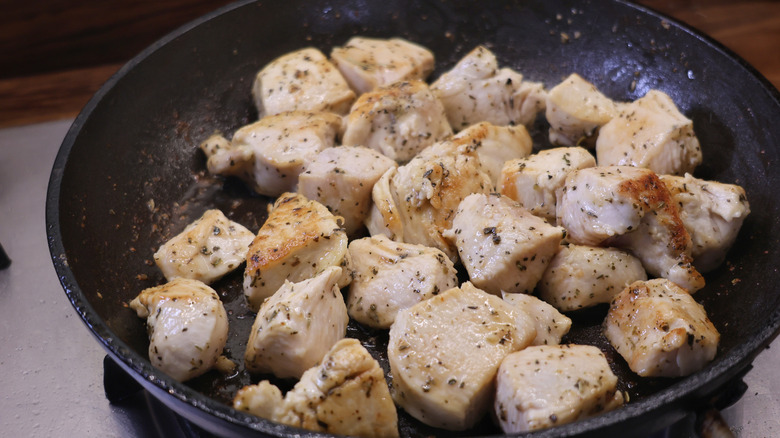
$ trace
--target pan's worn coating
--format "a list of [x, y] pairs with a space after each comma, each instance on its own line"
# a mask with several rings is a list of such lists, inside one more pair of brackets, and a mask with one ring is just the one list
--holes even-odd
[[[714, 41], [650, 11], [618, 1], [547, 1], [445, 2], [437, 0], [335, 1], [311, 2], [292, 0], [237, 3], [181, 28], [143, 52], [111, 78], [76, 119], [63, 144], [52, 171], [47, 202], [47, 231], [54, 264], [66, 293], [82, 318], [113, 358], [164, 403], [208, 430], [229, 436], [252, 432], [288, 436], [301, 432], [235, 411], [228, 404], [237, 389], [251, 381], [243, 366], [231, 377], [212, 372], [183, 385], [156, 371], [147, 361], [147, 335], [143, 322], [126, 305], [140, 290], [165, 282], [152, 261], [153, 251], [209, 208], [219, 208], [231, 218], [256, 232], [265, 220], [268, 198], [252, 194], [241, 182], [210, 177], [197, 144], [217, 130], [228, 136], [257, 117], [249, 91], [256, 71], [277, 56], [310, 45], [328, 52], [354, 35], [385, 37], [400, 36], [432, 49], [436, 55], [434, 79], [479, 43], [496, 52], [501, 63], [550, 88], [575, 71], [615, 100], [633, 100], [655, 87], [670, 95], [683, 113], [692, 119], [705, 155], [696, 177], [743, 185], [753, 208], [725, 265], [706, 275], [707, 286], [696, 294], [723, 337], [716, 360], [698, 373], [683, 379], [638, 379], [599, 333], [605, 307], [572, 315], [577, 327], [566, 340], [597, 345], [605, 351], [632, 403], [603, 416], [541, 432], [533, 436], [588, 434], [604, 436], [661, 428], [703, 404], [746, 368], [780, 328], [779, 224], [780, 174], [771, 167], [780, 162], [780, 94], [752, 69]], [[239, 364], [254, 316], [245, 306], [239, 271], [215, 284], [228, 310], [231, 325], [226, 354]], [[352, 325], [348, 335], [360, 338], [386, 368], [386, 332], [370, 331]], [[437, 433], [402, 414], [402, 435], [421, 436]], [[537, 149], [547, 147], [546, 123], [539, 118], [532, 130]], [[501, 433], [488, 418], [468, 434]]]

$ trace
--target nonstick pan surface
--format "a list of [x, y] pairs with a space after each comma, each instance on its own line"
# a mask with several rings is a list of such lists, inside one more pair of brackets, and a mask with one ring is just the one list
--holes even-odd
[[[257, 232], [266, 217], [267, 198], [253, 194], [241, 182], [209, 176], [197, 145], [216, 130], [228, 135], [257, 118], [249, 92], [255, 73], [275, 57], [306, 46], [316, 46], [326, 53], [355, 35], [405, 38], [432, 49], [436, 55], [434, 79], [479, 43], [496, 53], [501, 63], [551, 87], [576, 71], [614, 100], [633, 100], [655, 87], [669, 94], [692, 121], [703, 148], [704, 162], [694, 176], [743, 185], [753, 209], [723, 267], [706, 275], [707, 286], [696, 295], [723, 336], [716, 359], [701, 371], [682, 379], [641, 379], [635, 376], [599, 333], [605, 307], [572, 315], [577, 327], [565, 340], [598, 345], [608, 356], [632, 402], [618, 410], [598, 417], [532, 434], [536, 436], [621, 435], [657, 430], [706, 405], [744, 372], [780, 329], [779, 173], [773, 168], [780, 160], [780, 94], [756, 71], [719, 44], [681, 24], [642, 7], [618, 1], [543, 1], [445, 2], [436, 0], [322, 1], [238, 2], [182, 27], [145, 50], [110, 79], [78, 116], [62, 144], [52, 171], [47, 202], [47, 232], [54, 265], [66, 293], [82, 319], [114, 360], [162, 401], [206, 430], [225, 435], [296, 435], [304, 432], [239, 413], [228, 406], [237, 388], [254, 381], [243, 368], [229, 377], [213, 371], [184, 385], [155, 370], [147, 360], [148, 341], [144, 323], [125, 305], [143, 289], [165, 282], [152, 261], [153, 251], [209, 208], [220, 208], [231, 218]], [[230, 314], [230, 334], [225, 354], [240, 365], [254, 314], [245, 308], [239, 271], [214, 284]], [[358, 337], [386, 367], [383, 349], [388, 334], [351, 325], [347, 336]], [[402, 435], [425, 436], [440, 433], [402, 415]], [[536, 149], [548, 147], [545, 122], [540, 118], [532, 128]], [[488, 419], [464, 435], [501, 433]]]

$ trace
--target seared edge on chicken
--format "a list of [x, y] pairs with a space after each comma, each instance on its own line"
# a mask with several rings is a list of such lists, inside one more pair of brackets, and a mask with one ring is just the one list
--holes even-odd
[[528, 156], [532, 150], [532, 140], [524, 125], [512, 126], [497, 126], [485, 121], [468, 127], [453, 136], [452, 140], [454, 144], [469, 145], [476, 151], [485, 173], [490, 177], [494, 187], [497, 186], [504, 163], [510, 160], [517, 159]]
[[329, 212], [326, 207], [299, 194], [285, 193], [275, 202], [266, 221], [249, 247], [243, 285], [249, 306], [253, 310], [257, 310], [265, 299], [275, 293], [286, 281], [297, 282], [311, 278], [332, 266], [338, 266], [344, 268], [338, 283], [340, 288], [346, 286], [351, 280], [347, 235], [339, 223], [339, 219]]
[[228, 219], [219, 209], [206, 210], [200, 218], [186, 226], [182, 232], [166, 242], [154, 254], [155, 262], [167, 280], [182, 277], [201, 281], [210, 284], [241, 265], [245, 260], [247, 250], [255, 235], [242, 225]]
[[692, 255], [696, 268], [701, 272], [708, 272], [719, 266], [725, 259], [726, 254], [733, 244], [745, 219], [751, 213], [744, 189], [737, 185], [708, 181], [696, 178], [688, 174], [684, 176], [663, 175], [659, 176], [670, 192], [672, 201], [678, 205], [681, 219], [692, 239]]
[[252, 328], [245, 353], [245, 362], [247, 370], [254, 373], [271, 373], [280, 378], [300, 378], [305, 371], [317, 364], [334, 344], [345, 337], [347, 324], [349, 319], [343, 297], [337, 285], [343, 270], [339, 267], [331, 266], [313, 278], [294, 283], [286, 281], [276, 293], [264, 301], [259, 310]]
[[543, 150], [523, 158], [508, 160], [503, 164], [498, 182], [498, 191], [514, 200], [534, 214], [554, 223], [556, 216], [556, 192], [564, 185], [565, 177], [570, 171], [596, 166], [596, 161], [592, 154], [582, 147], [562, 147]]
[[686, 376], [701, 369], [714, 358], [720, 338], [719, 333], [707, 316], [704, 307], [695, 301], [689, 292], [667, 279], [655, 279], [647, 281], [638, 281], [625, 288], [612, 302], [604, 324], [604, 335], [626, 361], [632, 371], [643, 377], [677, 377]]
[[388, 329], [392, 324], [398, 311], [457, 286], [457, 272], [452, 262], [441, 250], [420, 245], [392, 241], [384, 235], [380, 234], [375, 236], [354, 240], [349, 244], [349, 249], [354, 277], [350, 285], [347, 303], [349, 315], [359, 323], [375, 328]]
[[617, 408], [624, 403], [623, 394], [616, 389], [617, 378], [612, 372], [604, 354], [595, 346], [566, 344], [551, 346], [532, 346], [508, 355], [501, 364], [497, 377], [497, 387], [494, 407], [496, 416], [503, 431], [508, 434], [531, 431], [569, 423]]
[[450, 430], [466, 430], [480, 420], [488, 408], [494, 392], [494, 381], [499, 365], [506, 355], [530, 344], [536, 335], [532, 322], [523, 328], [516, 326], [515, 308], [497, 297], [479, 290], [467, 282], [459, 288], [454, 288], [399, 312], [389, 334], [388, 355], [392, 377], [393, 397], [396, 403], [411, 415], [426, 424]]
[[257, 74], [252, 87], [252, 96], [260, 118], [269, 115], [298, 110], [309, 111], [327, 111], [342, 115], [347, 113], [356, 96], [340, 72], [318, 49], [310, 47], [291, 52], [276, 58], [260, 70]]
[[355, 339], [345, 338], [336, 343], [325, 356], [320, 364], [306, 371], [294, 388], [283, 397], [279, 388], [266, 381], [240, 389], [233, 401], [234, 408], [280, 423], [317, 432], [360, 437], [399, 437], [397, 413], [381, 368], [364, 347]]
[[342, 145], [360, 145], [374, 149], [386, 156], [400, 162], [408, 161], [424, 148], [451, 135], [452, 129], [447, 120], [442, 104], [433, 94], [426, 83], [418, 80], [411, 80], [397, 83], [362, 94], [352, 107], [346, 120], [346, 126], [342, 141]]
[[532, 214], [509, 198], [499, 194], [473, 194], [468, 196], [460, 203], [450, 229], [444, 236], [454, 241], [461, 261], [468, 272], [471, 282], [476, 286], [492, 294], [498, 295], [502, 292], [531, 292], [541, 278], [547, 266], [555, 254], [565, 234], [563, 228], [553, 226], [542, 219]]
[[592, 84], [574, 72], [548, 92], [546, 102], [546, 118], [550, 125], [549, 132], [549, 139], [552, 144], [564, 146], [585, 146], [591, 148], [595, 145], [595, 138], [598, 134], [599, 128], [617, 116], [619, 112], [619, 105], [614, 102], [603, 94]]
[[704, 286], [704, 279], [692, 264], [691, 251], [691, 240], [680, 218], [677, 205], [672, 202], [668, 189], [654, 172], [648, 169], [626, 166], [609, 166], [589, 168], [570, 172], [562, 189], [558, 192], [557, 201], [558, 224], [566, 228], [569, 241], [578, 244], [612, 246], [627, 249], [640, 260], [648, 274], [669, 279], [686, 288], [692, 293]]
[[351, 87], [358, 95], [371, 91], [376, 88], [390, 85], [397, 82], [412, 80], [424, 80], [434, 71], [434, 55], [430, 50], [401, 38], [380, 39], [357, 36], [350, 39], [344, 46], [332, 48], [331, 58]]
[[570, 244], [561, 247], [545, 271], [537, 287], [540, 298], [549, 303], [559, 310], [565, 312], [593, 306], [602, 303], [608, 303], [629, 284], [639, 280], [647, 280], [647, 275], [640, 260], [629, 253], [619, 249]]
[[555, 345], [560, 344], [561, 338], [569, 332], [573, 321], [568, 317], [562, 314], [552, 306], [546, 302], [541, 300], [535, 296], [523, 293], [508, 293], [502, 292], [502, 297], [505, 301], [521, 310], [533, 319], [536, 331], [536, 336], [531, 345]]
[[184, 278], [176, 278], [165, 284], [144, 290], [128, 304], [141, 318], [146, 318], [150, 341], [149, 350], [149, 358], [152, 365], [179, 381], [185, 381], [201, 375], [216, 365], [226, 343], [228, 332], [228, 321], [225, 309], [216, 291], [200, 281]]
[[623, 106], [620, 114], [601, 128], [596, 144], [597, 160], [600, 166], [619, 165], [628, 165], [648, 168], [659, 174], [667, 174], [682, 175], [687, 172], [691, 174], [702, 161], [702, 152], [693, 128], [693, 122], [682, 114], [668, 95], [658, 90], [650, 90], [645, 96]]
[[213, 135], [203, 142], [200, 147], [208, 157], [207, 166], [210, 173], [226, 176], [235, 176], [243, 180], [258, 193], [270, 196], [277, 196], [287, 191], [294, 191], [298, 183], [298, 178], [306, 161], [312, 158], [319, 152], [335, 145], [342, 125], [342, 118], [332, 113], [295, 111], [265, 117], [257, 122], [240, 128], [229, 143], [219, 134]]
[[500, 69], [495, 55], [484, 46], [478, 46], [461, 59], [450, 71], [444, 73], [431, 85], [431, 89], [444, 105], [450, 125], [457, 131], [471, 125], [481, 122], [489, 122], [496, 125], [528, 125], [536, 119], [537, 114], [545, 108], [546, 92], [542, 83], [524, 81], [522, 74], [505, 67]]
[[396, 162], [371, 149], [360, 146], [342, 146], [324, 149], [305, 163], [305, 169], [299, 176], [298, 192], [310, 199], [322, 203], [334, 214], [343, 218], [345, 230], [349, 236], [353, 236], [363, 229], [363, 224], [369, 213], [372, 201], [371, 194], [374, 185], [387, 170], [397, 166]]

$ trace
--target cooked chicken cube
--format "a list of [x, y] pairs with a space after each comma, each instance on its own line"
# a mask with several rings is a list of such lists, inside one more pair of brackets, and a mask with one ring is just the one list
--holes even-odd
[[350, 316], [360, 323], [375, 328], [386, 329], [391, 326], [398, 311], [404, 309], [458, 285], [457, 272], [451, 260], [440, 250], [420, 245], [396, 242], [380, 234], [376, 236], [353, 240], [349, 245], [349, 249], [354, 277], [350, 285], [347, 303]]
[[476, 286], [499, 296], [502, 292], [531, 292], [555, 254], [564, 236], [564, 228], [552, 226], [542, 219], [532, 214], [507, 197], [497, 194], [473, 194], [468, 196], [460, 203], [452, 223], [452, 227], [444, 236], [454, 241], [461, 261], [468, 272], [471, 282]]
[[589, 168], [570, 172], [557, 200], [557, 210], [558, 224], [566, 228], [569, 241], [576, 244], [610, 246], [627, 249], [640, 260], [648, 274], [669, 279], [686, 288], [692, 293], [704, 286], [704, 279], [692, 264], [691, 251], [691, 239], [682, 222], [677, 207], [672, 201], [668, 190], [655, 173], [647, 169], [628, 166], [609, 166]]
[[266, 221], [249, 247], [243, 285], [250, 309], [257, 311], [265, 299], [273, 294], [283, 285], [285, 280], [296, 282], [311, 278], [333, 266], [344, 267], [339, 283], [339, 287], [345, 287], [351, 279], [347, 235], [334, 216], [320, 203], [309, 200], [300, 194], [285, 193], [275, 202]]
[[467, 282], [459, 288], [454, 288], [399, 312], [389, 334], [388, 355], [392, 377], [393, 397], [396, 403], [411, 415], [427, 425], [452, 430], [465, 430], [477, 423], [488, 409], [494, 393], [494, 381], [499, 365], [507, 354], [530, 345], [536, 335], [532, 321], [521, 328], [516, 325], [516, 309], [498, 297], [479, 290]]
[[535, 322], [536, 336], [531, 345], [555, 345], [560, 344], [561, 338], [569, 332], [573, 320], [562, 314], [551, 305], [531, 295], [523, 293], [502, 293], [502, 296], [505, 301], [520, 309], [533, 318]]
[[335, 47], [331, 52], [331, 58], [351, 87], [358, 95], [371, 91], [376, 88], [390, 85], [397, 82], [412, 80], [424, 80], [434, 71], [434, 56], [431, 51], [423, 47], [400, 38], [380, 39], [361, 37], [353, 37], [342, 47]]
[[618, 117], [614, 118], [600, 129], [596, 145], [597, 160], [600, 166], [619, 165], [627, 165], [648, 168], [659, 174], [667, 174], [682, 175], [687, 172], [691, 173], [702, 161], [702, 152], [693, 128], [693, 122], [682, 114], [669, 96], [659, 90], [651, 90], [643, 97], [623, 107]]
[[529, 155], [532, 150], [532, 140], [525, 126], [497, 126], [485, 121], [464, 129], [452, 137], [452, 141], [457, 144], [468, 145], [475, 149], [484, 170], [490, 178], [495, 188], [497, 186], [504, 163], [509, 160], [521, 158]]
[[643, 377], [677, 377], [686, 376], [701, 369], [714, 358], [720, 338], [719, 333], [707, 316], [704, 307], [695, 301], [685, 289], [666, 279], [654, 279], [647, 281], [638, 281], [625, 288], [612, 302], [604, 324], [604, 334], [610, 342], [626, 361], [632, 371]]
[[592, 154], [582, 147], [562, 147], [544, 150], [524, 158], [510, 160], [504, 163], [498, 183], [498, 191], [516, 201], [532, 213], [554, 223], [556, 216], [556, 191], [563, 186], [566, 175], [571, 171], [596, 166], [596, 161]]
[[341, 117], [331, 113], [319, 112], [290, 112], [266, 117], [252, 124], [240, 128], [229, 143], [219, 134], [215, 134], [200, 145], [208, 157], [207, 166], [210, 173], [241, 178], [258, 193], [270, 196], [277, 196], [287, 191], [294, 191], [305, 162], [324, 149], [335, 145], [341, 126]]
[[397, 413], [383, 371], [367, 350], [357, 340], [347, 338], [336, 343], [323, 359], [321, 364], [306, 371], [294, 388], [283, 397], [279, 388], [266, 381], [240, 389], [233, 402], [234, 408], [283, 424], [329, 434], [363, 437], [399, 437]]
[[167, 280], [182, 277], [201, 281], [210, 284], [241, 265], [245, 260], [247, 250], [255, 235], [242, 225], [228, 219], [220, 210], [213, 209], [205, 212], [201, 217], [185, 227], [182, 232], [165, 243], [154, 254], [155, 262]]
[[679, 206], [681, 219], [692, 240], [692, 255], [696, 268], [701, 272], [707, 272], [716, 268], [724, 261], [726, 254], [734, 242], [745, 219], [751, 211], [743, 187], [695, 178], [688, 173], [684, 177], [665, 175], [659, 176], [671, 193], [672, 201]]
[[345, 230], [350, 237], [364, 228], [363, 222], [368, 216], [371, 206], [371, 194], [373, 186], [388, 169], [397, 166], [396, 162], [371, 149], [360, 146], [341, 146], [322, 150], [305, 164], [305, 169], [299, 176], [298, 192], [310, 199], [322, 203], [335, 215], [343, 218]]
[[349, 319], [343, 297], [337, 284], [342, 274], [342, 268], [331, 266], [313, 278], [295, 283], [286, 281], [276, 293], [264, 301], [259, 310], [252, 328], [245, 353], [245, 362], [247, 370], [254, 373], [271, 373], [280, 378], [300, 378], [305, 371], [319, 363], [331, 347], [346, 335], [346, 327]]
[[546, 118], [550, 125], [549, 138], [551, 143], [564, 146], [572, 146], [579, 145], [593, 147], [599, 128], [617, 116], [619, 112], [617, 104], [603, 94], [592, 84], [574, 72], [548, 92], [546, 102]]
[[431, 85], [431, 89], [444, 105], [450, 124], [456, 131], [476, 123], [486, 121], [496, 125], [528, 125], [536, 119], [537, 114], [545, 108], [546, 92], [542, 83], [524, 81], [522, 74], [505, 67], [500, 69], [495, 55], [484, 46], [478, 46], [458, 62], [453, 69], [443, 74]]
[[616, 389], [617, 378], [612, 372], [604, 354], [597, 347], [586, 345], [568, 345], [532, 346], [507, 356], [502, 363], [497, 376], [497, 390], [494, 404], [496, 416], [503, 431], [508, 434], [521, 433], [569, 423], [614, 409], [622, 405], [624, 401], [623, 394]]
[[165, 284], [143, 290], [129, 305], [141, 318], [146, 318], [150, 341], [148, 353], [151, 364], [180, 382], [202, 375], [214, 367], [222, 353], [227, 340], [228, 330], [228, 321], [225, 309], [217, 293], [201, 281], [184, 278], [176, 278]]
[[337, 68], [317, 48], [305, 48], [281, 56], [272, 61], [257, 73], [252, 88], [252, 94], [259, 117], [297, 110], [308, 111], [325, 111], [343, 115], [347, 113], [356, 96]]
[[445, 252], [452, 261], [456, 260], [457, 254], [454, 244], [443, 237], [443, 233], [451, 227], [456, 210], [462, 199], [473, 193], [488, 193], [493, 185], [483, 169], [474, 148], [447, 141], [437, 143], [423, 151], [407, 164], [389, 172], [380, 179], [372, 194], [374, 205], [371, 220], [367, 224], [372, 235], [382, 233], [395, 240], [410, 243], [414, 243], [437, 248]]
[[361, 95], [352, 107], [348, 115], [342, 145], [360, 145], [369, 147], [396, 161], [403, 162], [408, 161], [424, 148], [451, 135], [452, 130], [446, 118], [442, 104], [431, 92], [426, 83], [418, 80], [412, 80], [393, 84]]
[[537, 287], [540, 297], [559, 310], [566, 312], [609, 302], [628, 285], [639, 280], [647, 280], [647, 275], [641, 261], [629, 253], [619, 249], [570, 244], [561, 247], [545, 271]]

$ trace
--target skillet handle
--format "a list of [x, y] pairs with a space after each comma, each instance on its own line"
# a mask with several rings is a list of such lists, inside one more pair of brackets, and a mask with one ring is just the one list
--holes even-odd
[[118, 403], [132, 396], [142, 390], [142, 386], [123, 370], [120, 366], [116, 364], [112, 358], [107, 355], [103, 359], [104, 374], [103, 379], [105, 396], [111, 404]]
[[1, 244], [0, 245], [0, 270], [2, 270], [10, 266], [11, 262], [10, 258], [8, 256], [4, 250]]
[[747, 390], [747, 385], [742, 379], [753, 366], [750, 365], [719, 389], [716, 396], [708, 401], [705, 401], [703, 407], [697, 412], [695, 430], [699, 437], [704, 438], [733, 438], [735, 437], [728, 424], [719, 411], [732, 405], [742, 397]]

